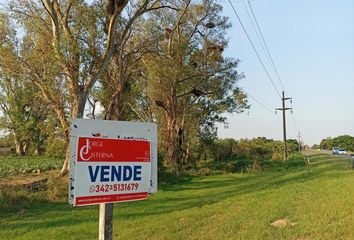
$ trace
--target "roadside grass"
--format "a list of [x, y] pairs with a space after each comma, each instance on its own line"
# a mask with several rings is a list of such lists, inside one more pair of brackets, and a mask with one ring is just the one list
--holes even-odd
[[[114, 211], [114, 239], [260, 239], [354, 239], [354, 229], [352, 225], [354, 218], [354, 172], [351, 168], [350, 159], [327, 155], [310, 155], [310, 165], [285, 171], [264, 172], [253, 174], [223, 174], [200, 177], [185, 177], [176, 184], [164, 184], [159, 187], [159, 192], [146, 201], [115, 204]], [[10, 200], [7, 206], [0, 205], [0, 239], [98, 239], [98, 206], [72, 208], [66, 202], [66, 186], [61, 186], [65, 180], [53, 178], [49, 181], [52, 186], [47, 192], [29, 194], [17, 192], [15, 198], [21, 198], [12, 206], [11, 193], [5, 193]], [[277, 219], [288, 219], [295, 225], [276, 228], [269, 225]], [[51, 194], [56, 185], [57, 197], [51, 199]], [[0, 200], [4, 199], [3, 191]]]

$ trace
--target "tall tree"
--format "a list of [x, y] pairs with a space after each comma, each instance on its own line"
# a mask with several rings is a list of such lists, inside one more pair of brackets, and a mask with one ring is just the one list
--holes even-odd
[[155, 38], [144, 38], [140, 33], [145, 30], [141, 26], [142, 21], [147, 13], [167, 8], [175, 11], [179, 11], [171, 5], [171, 1], [152, 0], [148, 1], [140, 1], [140, 7], [136, 10], [130, 6], [127, 7], [127, 15], [121, 18], [124, 23], [118, 26], [118, 32], [117, 36], [118, 40], [114, 51], [114, 56], [103, 74], [101, 81], [101, 88], [103, 92], [100, 100], [104, 108], [104, 119], [128, 120], [135, 118], [136, 113], [132, 107], [136, 94], [138, 94], [137, 78], [141, 74], [140, 67], [140, 61], [143, 55], [150, 51], [150, 46], [155, 40]]
[[[8, 59], [2, 59], [2, 65], [10, 70], [14, 74], [21, 74], [32, 80], [35, 85], [40, 89], [44, 98], [54, 111], [62, 127], [67, 134], [67, 141], [69, 133], [69, 123], [68, 118], [82, 118], [84, 113], [86, 103], [90, 92], [109, 64], [116, 51], [122, 44], [124, 33], [117, 33], [122, 30], [127, 31], [136, 19], [148, 9], [160, 8], [163, 1], [152, 1], [146, 0], [135, 3], [127, 0], [107, 0], [105, 5], [100, 1], [95, 1], [91, 3], [81, 0], [66, 0], [62, 1], [52, 0], [31, 1], [23, 0], [13, 0], [8, 4], [11, 15], [25, 32], [24, 40], [20, 52], [13, 51], [12, 61], [21, 67], [12, 68]], [[122, 13], [128, 7], [130, 16], [128, 21], [123, 20]], [[68, 170], [68, 153], [62, 169], [62, 174]]]
[[[38, 99], [37, 91], [19, 75], [14, 76], [8, 72], [2, 67], [0, 67], [0, 107], [2, 114], [0, 121], [1, 128], [10, 132], [13, 137], [16, 153], [18, 155], [25, 155], [28, 151], [29, 142], [30, 143], [36, 142], [32, 140], [42, 140], [40, 131], [37, 131], [37, 124], [45, 118], [43, 113], [41, 104], [37, 103], [34, 99]], [[0, 45], [1, 59], [13, 59], [14, 52], [17, 48], [16, 33], [8, 17], [4, 14], [0, 14], [1, 43]], [[40, 144], [33, 144], [39, 153], [40, 151]], [[18, 67], [10, 61], [12, 70]]]
[[37, 90], [28, 82], [0, 74], [0, 108], [3, 116], [0, 119], [0, 127], [8, 131], [13, 136], [16, 154], [21, 156], [28, 154], [29, 148], [30, 146], [34, 150], [34, 154], [38, 155], [43, 153], [46, 136], [41, 128], [45, 123], [48, 113], [48, 108], [41, 100]]
[[200, 135], [202, 130], [213, 128], [215, 123], [225, 121], [221, 114], [227, 112], [238, 112], [248, 107], [245, 94], [235, 85], [242, 76], [236, 72], [238, 61], [222, 57], [222, 53], [227, 44], [225, 37], [225, 32], [229, 25], [226, 18], [220, 15], [222, 10], [221, 6], [215, 0], [205, 0], [203, 1], [175, 1], [173, 6], [181, 11], [173, 11], [166, 9], [153, 13], [150, 19], [146, 22], [147, 33], [158, 33], [160, 37], [153, 47], [156, 51], [143, 57], [144, 73], [143, 77], [147, 82], [148, 95], [151, 102], [155, 102], [155, 118], [160, 122], [160, 138], [166, 151], [165, 164], [176, 169], [187, 163], [190, 153], [191, 144], [197, 140], [195, 136]]

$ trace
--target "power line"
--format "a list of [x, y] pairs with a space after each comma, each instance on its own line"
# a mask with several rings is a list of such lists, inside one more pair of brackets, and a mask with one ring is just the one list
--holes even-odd
[[[274, 114], [274, 113], [273, 109], [272, 111], [271, 108], [268, 107], [259, 100], [250, 94], [242, 88], [239, 88], [244, 92], [257, 103], [266, 110], [272, 114]], [[276, 114], [276, 118], [281, 125], [281, 122], [278, 116]]]
[[[228, 0], [246, 36], [258, 58], [262, 66], [274, 88], [278, 95], [284, 103], [284, 100], [289, 100], [292, 98], [285, 98], [285, 94], [287, 95], [284, 85], [280, 77], [279, 71], [278, 71], [271, 54], [267, 44], [260, 28], [259, 24], [249, 0], [247, 0], [250, 9], [254, 20], [253, 22], [249, 12], [243, 0], [242, 1], [245, 8], [248, 16], [257, 35], [258, 39], [260, 42], [265, 54], [270, 62], [275, 72], [279, 82], [283, 90], [282, 97], [280, 94], [266, 67], [252, 41], [243, 23], [234, 6], [230, 0]], [[268, 111], [273, 112], [262, 103], [247, 93], [251, 98]], [[285, 105], [283, 105], [283, 109], [277, 109], [283, 111], [283, 122], [285, 127], [285, 111], [293, 108], [285, 108]], [[298, 131], [295, 119], [292, 113], [293, 123], [295, 127], [296, 131]], [[284, 139], [286, 139], [286, 134], [286, 130], [284, 130]], [[287, 159], [286, 153], [284, 153], [284, 158]], [[286, 149], [286, 140], [285, 140], [284, 144]], [[255, 21], [257, 28], [257, 30], [254, 24]], [[280, 122], [279, 118], [276, 119]]]
[[[245, 0], [241, 0], [246, 10], [247, 14], [249, 17], [253, 27], [257, 35], [258, 39], [261, 43], [261, 45], [270, 62], [276, 74], [277, 78], [283, 89], [286, 95], [288, 95], [286, 91], [282, 80], [281, 80], [279, 72], [275, 64], [267, 43], [261, 29], [254, 11], [251, 4], [250, 0], [247, 0], [249, 8], [251, 11], [253, 18], [253, 22], [245, 3]], [[292, 122], [296, 132], [299, 132], [293, 111], [291, 111]], [[258, 30], [258, 32], [255, 28], [254, 22], [255, 22]]]
[[[286, 91], [282, 80], [281, 80], [279, 72], [274, 62], [273, 58], [271, 54], [268, 46], [261, 29], [256, 16], [252, 7], [250, 0], [247, 0], [249, 8], [250, 8], [253, 18], [256, 24], [261, 37], [264, 45], [268, 54], [271, 64], [276, 74], [277, 78], [281, 85], [286, 95], [288, 95]], [[292, 123], [295, 129], [295, 132], [300, 132], [297, 125], [295, 118], [295, 113], [294, 115], [293, 110], [291, 110], [291, 113]], [[291, 103], [292, 105], [292, 100]], [[258, 37], [258, 34], [257, 35]]]
[[282, 98], [279, 91], [278, 90], [267, 69], [259, 54], [248, 33], [238, 14], [231, 1], [232, 0], [228, 0], [228, 1], [232, 8], [243, 30], [247, 37], [247, 38], [251, 45], [253, 49], [257, 56], [257, 57], [261, 64], [269, 79], [275, 90], [280, 98]]
[[245, 0], [242, 0], [242, 3], [244, 7], [250, 21], [252, 25], [253, 29], [256, 34], [258, 41], [259, 41], [265, 55], [266, 56], [267, 56], [268, 61], [271, 65], [271, 61], [266, 50], [260, 35], [257, 29], [254, 19], [251, 15], [250, 11], [246, 5]]
[[243, 91], [251, 98], [261, 106], [265, 109], [273, 114], [274, 114], [274, 111], [273, 111], [268, 107], [254, 97], [248, 93], [246, 91], [242, 90]]
[[280, 77], [279, 71], [278, 71], [271, 54], [267, 44], [263, 35], [257, 19], [254, 12], [250, 2], [250, 0], [247, 0], [249, 7], [251, 11], [251, 12], [256, 24], [261, 37], [264, 45], [268, 54], [269, 58], [271, 61], [271, 63], [279, 81], [283, 89], [287, 96], [287, 94], [284, 85]]

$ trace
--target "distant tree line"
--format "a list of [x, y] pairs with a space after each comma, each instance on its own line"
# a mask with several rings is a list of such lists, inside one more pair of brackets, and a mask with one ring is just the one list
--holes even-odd
[[[298, 152], [299, 146], [297, 140], [293, 139], [288, 140], [288, 160], [284, 162], [283, 155], [283, 142], [263, 137], [257, 137], [259, 138], [237, 140], [233, 139], [217, 139], [213, 141], [205, 142], [195, 153], [198, 161], [185, 169], [187, 174], [206, 175], [215, 173], [242, 172], [252, 172], [286, 170], [299, 167], [306, 165], [306, 161], [305, 156]], [[165, 173], [163, 170], [159, 172], [161, 180], [172, 180]]]
[[329, 150], [333, 148], [334, 147], [338, 147], [343, 148], [350, 151], [354, 151], [354, 137], [349, 135], [343, 135], [332, 138], [330, 137], [329, 137], [321, 141], [319, 147], [322, 149]]
[[[283, 160], [283, 151], [284, 147], [283, 142], [278, 140], [268, 139], [264, 137], [259, 137], [251, 139], [243, 139], [239, 140], [231, 139], [222, 139], [211, 142], [209, 145], [204, 145], [204, 148], [199, 158], [204, 160], [211, 159], [215, 161], [221, 161], [233, 159], [256, 159], [260, 160], [264, 159], [273, 160]], [[294, 139], [287, 140], [288, 152], [289, 155], [296, 153], [298, 153], [299, 145], [298, 141]]]

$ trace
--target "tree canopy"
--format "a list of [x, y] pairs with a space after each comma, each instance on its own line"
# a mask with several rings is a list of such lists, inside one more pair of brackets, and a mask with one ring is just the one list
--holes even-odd
[[354, 151], [354, 137], [352, 136], [346, 135], [342, 135], [333, 138], [329, 137], [325, 139], [321, 140], [320, 144], [320, 148], [323, 149], [329, 150], [333, 148], [334, 147], [338, 147], [343, 148], [347, 150]]
[[[237, 71], [239, 60], [224, 57], [223, 52], [227, 45], [226, 33], [230, 26], [228, 19], [222, 15], [222, 6], [215, 0], [189, 0], [185, 1], [143, 0], [138, 1], [118, 0], [97, 1], [71, 0], [60, 1], [54, 0], [11, 0], [5, 4], [6, 12], [0, 12], [0, 79], [0, 104], [2, 111], [1, 127], [12, 133], [18, 154], [25, 154], [26, 145], [29, 141], [38, 154], [46, 152], [55, 139], [68, 143], [70, 118], [83, 118], [86, 112], [88, 117], [111, 120], [150, 121], [158, 122], [159, 128], [159, 146], [166, 166], [177, 170], [198, 159], [193, 150], [199, 148], [206, 140], [216, 137], [216, 122], [225, 122], [224, 113], [239, 113], [248, 108], [247, 96], [238, 86], [238, 81], [244, 76]], [[68, 152], [63, 167], [64, 172], [68, 166]]]

